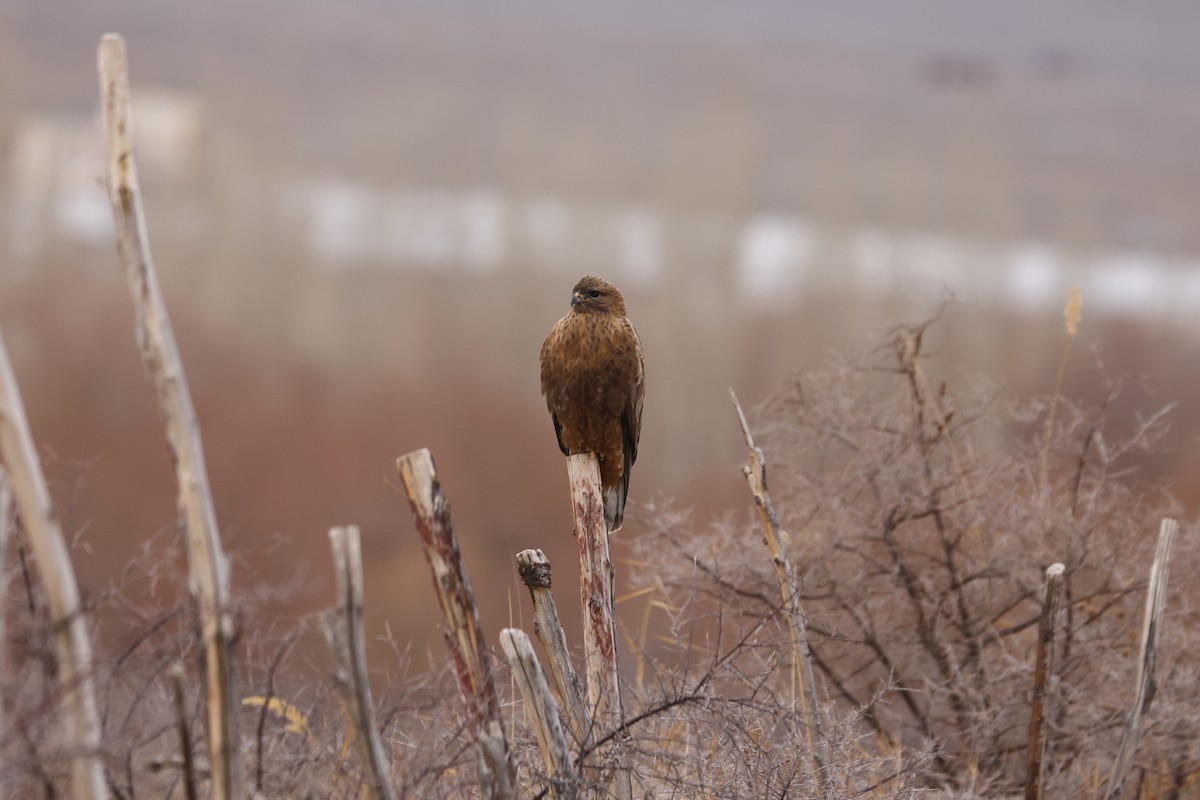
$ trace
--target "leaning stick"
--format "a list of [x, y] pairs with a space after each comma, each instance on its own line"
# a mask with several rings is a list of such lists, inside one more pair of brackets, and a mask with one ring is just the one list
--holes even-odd
[[534, 631], [547, 654], [550, 674], [562, 703], [567, 726], [578, 745], [586, 746], [590, 740], [591, 722], [584, 704], [579, 678], [571, 661], [564, 633], [551, 590], [551, 564], [541, 550], [528, 549], [518, 553], [516, 557], [520, 577], [530, 591], [533, 610]]
[[514, 797], [515, 776], [508, 753], [488, 651], [483, 636], [472, 586], [462, 558], [450, 513], [449, 501], [442, 492], [430, 451], [424, 448], [399, 457], [397, 467], [412, 509], [445, 624], [445, 636], [466, 710], [468, 729], [474, 733], [480, 748], [479, 775], [483, 798], [502, 800]]
[[1045, 570], [1045, 595], [1039, 625], [1030, 727], [1030, 736], [1027, 763], [1026, 800], [1041, 800], [1043, 792], [1044, 765], [1048, 734], [1046, 723], [1050, 708], [1049, 682], [1053, 669], [1055, 639], [1063, 586], [1064, 565], [1056, 562]]
[[751, 489], [762, 528], [789, 623], [789, 630], [793, 651], [793, 704], [798, 683], [800, 703], [800, 714], [814, 768], [821, 777], [822, 796], [828, 796], [828, 777], [811, 654], [806, 631], [806, 617], [799, 600], [799, 587], [794, 568], [782, 545], [782, 529], [767, 490], [766, 467], [763, 452], [755, 444], [744, 413], [734, 392], [730, 389], [730, 394], [749, 453], [749, 465], [742, 469]]
[[369, 687], [363, 626], [364, 595], [359, 530], [357, 526], [331, 527], [329, 534], [336, 575], [337, 599], [335, 609], [327, 614], [323, 620], [324, 633], [337, 663], [336, 681], [343, 697], [343, 702], [355, 727], [355, 740], [372, 797], [376, 800], [395, 800], [396, 795], [388, 775], [383, 748], [375, 723], [373, 706]]
[[557, 797], [568, 800], [578, 796], [577, 781], [571, 756], [568, 749], [558, 710], [528, 636], [520, 629], [506, 628], [500, 633], [500, 643], [522, 695], [526, 713], [531, 722], [551, 784]]
[[1123, 729], [1118, 754], [1109, 777], [1105, 797], [1109, 800], [1118, 800], [1122, 795], [1125, 779], [1140, 741], [1142, 716], [1147, 713], [1153, 696], [1157, 638], [1166, 597], [1170, 560], [1179, 525], [1174, 519], [1163, 519], [1161, 526], [1155, 556], [1150, 573], [1140, 651], [1135, 698]]
[[[49, 605], [59, 671], [59, 680], [68, 746], [72, 752], [72, 796], [77, 800], [101, 800], [108, 797], [101, 754], [101, 726], [97, 711], [92, 674], [91, 646], [68, 549], [53, 507], [28, 424], [24, 407], [3, 340], [0, 335], [0, 457], [7, 469], [22, 526], [33, 552]], [[8, 526], [7, 510], [0, 518], [0, 527]]]
[[241, 800], [245, 795], [239, 750], [238, 705], [235, 670], [231, 649], [233, 624], [229, 600], [229, 567], [220, 543], [196, 415], [151, 255], [134, 153], [127, 59], [124, 39], [118, 34], [103, 35], [98, 54], [101, 95], [106, 134], [108, 190], [117, 230], [117, 247], [134, 301], [137, 318], [136, 337], [147, 373], [154, 384], [176, 473], [186, 542], [189, 588], [197, 603], [204, 663], [207, 733], [213, 797], [217, 800]]

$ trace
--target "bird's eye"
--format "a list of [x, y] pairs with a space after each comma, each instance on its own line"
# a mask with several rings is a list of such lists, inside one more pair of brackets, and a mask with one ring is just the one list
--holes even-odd
[[597, 290], [591, 290], [588, 294], [589, 297], [594, 298], [598, 298], [601, 293]]

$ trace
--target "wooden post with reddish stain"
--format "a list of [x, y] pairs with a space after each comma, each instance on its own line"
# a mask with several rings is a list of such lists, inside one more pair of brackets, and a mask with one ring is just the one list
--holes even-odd
[[397, 467], [410, 503], [444, 619], [444, 632], [466, 711], [468, 728], [476, 737], [480, 749], [479, 774], [482, 797], [491, 799], [514, 798], [515, 777], [508, 754], [489, 655], [483, 636], [472, 586], [461, 556], [450, 513], [449, 502], [442, 493], [430, 451], [422, 448], [397, 459]]
[[571, 490], [574, 530], [580, 556], [586, 685], [586, 701], [594, 722], [603, 730], [610, 730], [621, 723], [621, 705], [619, 692], [615, 629], [614, 569], [612, 565], [602, 499], [598, 462], [592, 452], [569, 456], [567, 463]]
[[[581, 570], [580, 578], [586, 679], [587, 685], [586, 700], [597, 739], [620, 727], [623, 722], [615, 634], [615, 574], [611, 558], [602, 495], [598, 461], [592, 452], [570, 455], [567, 460], [575, 534], [579, 550]], [[610, 790], [617, 799], [632, 797], [630, 772], [622, 768], [618, 736], [618, 744], [611, 763], [613, 770]]]

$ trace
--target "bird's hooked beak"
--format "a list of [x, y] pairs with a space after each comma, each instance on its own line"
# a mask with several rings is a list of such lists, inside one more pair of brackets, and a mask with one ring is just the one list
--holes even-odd
[[574, 307], [579, 303], [583, 301], [584, 297], [582, 292], [576, 291], [572, 294], [571, 302], [571, 306]]

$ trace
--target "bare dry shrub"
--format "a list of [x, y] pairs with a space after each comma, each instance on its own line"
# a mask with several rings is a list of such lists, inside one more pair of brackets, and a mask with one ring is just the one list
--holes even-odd
[[[104, 647], [97, 647], [95, 675], [104, 732], [104, 754], [109, 788], [114, 798], [191, 797], [185, 784], [191, 782], [201, 798], [208, 795], [200, 661], [192, 604], [179, 596], [185, 582], [180, 541], [171, 533], [153, 536], [104, 593], [89, 600], [88, 609]], [[263, 798], [357, 798], [365, 784], [348, 739], [352, 734], [335, 692], [315, 616], [289, 616], [278, 611], [287, 588], [266, 586], [237, 596], [239, 672], [242, 697], [241, 740], [247, 786]], [[11, 574], [7, 608], [11, 646], [2, 687], [5, 704], [5, 732], [0, 744], [0, 793], [12, 797], [52, 799], [67, 796], [70, 765], [58, 722], [56, 670], [48, 610], [31, 560], [18, 535], [8, 567]], [[377, 666], [382, 676], [378, 718], [397, 786], [407, 797], [454, 798], [468, 795], [474, 780], [453, 684], [442, 664], [412, 665], [407, 650], [392, 642], [392, 658]], [[177, 663], [184, 669], [183, 729], [187, 731], [191, 768], [185, 759], [171, 673]]]
[[[1044, 567], [1057, 560], [1066, 564], [1067, 586], [1055, 669], [1045, 797], [1091, 798], [1101, 789], [1133, 692], [1134, 658], [1147, 570], [1159, 518], [1179, 511], [1169, 493], [1128, 471], [1163, 445], [1167, 431], [1160, 413], [1121, 428], [1110, 419], [1119, 384], [1094, 408], [1059, 399], [1045, 480], [1040, 476], [1048, 399], [1009, 403], [983, 381], [941, 385], [924, 350], [925, 327], [905, 328], [863, 365], [836, 361], [821, 371], [797, 375], [760, 409], [756, 435], [765, 447], [773, 497], [787, 532], [789, 554], [800, 571], [822, 706], [824, 763], [812, 759], [791, 681], [791, 641], [770, 562], [752, 511], [705, 523], [660, 502], [643, 515], [648, 531], [630, 542], [633, 591], [646, 597], [656, 625], [629, 626], [636, 661], [626, 666], [625, 722], [617, 731], [599, 730], [575, 752], [584, 790], [605, 785], [605, 750], [615, 744], [631, 769], [636, 798], [963, 798], [1019, 795], [1023, 783], [1033, 652]], [[150, 540], [105, 592], [87, 601], [101, 643], [96, 664], [108, 781], [114, 798], [188, 797], [189, 769], [199, 797], [207, 791], [199, 663], [193, 609], [178, 597], [185, 582], [178, 538], [165, 532]], [[315, 618], [280, 611], [295, 585], [273, 586], [252, 579], [237, 581], [243, 758], [249, 787], [263, 798], [358, 798], [364, 788]], [[2, 684], [5, 732], [0, 744], [0, 790], [10, 797], [57, 798], [65, 795], [69, 760], [57, 724], [54, 654], [46, 605], [19, 535], [9, 556], [9, 654]], [[476, 797], [475, 755], [456, 686], [442, 663], [414, 664], [406, 647], [392, 641], [390, 655], [371, 664], [380, 730], [394, 785], [403, 797]], [[1175, 560], [1154, 702], [1126, 796], [1166, 800], [1194, 793], [1200, 769], [1200, 721], [1194, 712], [1200, 600], [1186, 578], [1200, 568], [1186, 528]], [[496, 658], [510, 750], [523, 797], [547, 797], [551, 790], [536, 743]], [[170, 673], [175, 664], [185, 667], [182, 726]]]
[[[1055, 669], [1046, 797], [1091, 797], [1106, 774], [1133, 692], [1141, 604], [1159, 520], [1180, 510], [1165, 488], [1146, 485], [1129, 469], [1162, 444], [1167, 430], [1163, 413], [1134, 421], [1131, 434], [1117, 436], [1107, 412], [1122, 387], [1116, 382], [1100, 406], [1088, 409], [1061, 398], [1049, 448], [1049, 478], [1040, 486], [1039, 465], [1048, 399], [1006, 403], [983, 381], [964, 381], [965, 389], [933, 381], [923, 345], [928, 324], [895, 330], [892, 341], [862, 365], [836, 361], [821, 371], [796, 375], [761, 408], [758, 435], [765, 448], [775, 505], [790, 536], [789, 552], [802, 573], [802, 593], [826, 715], [873, 757], [932, 751], [930, 760], [899, 758], [919, 784], [955, 796], [1018, 794], [1024, 783], [1033, 654], [1044, 569], [1054, 561], [1066, 564], [1065, 614]], [[741, 660], [759, 659], [734, 692], [753, 686], [756, 700], [770, 696], [776, 710], [787, 707], [779, 693], [788, 683], [777, 588], [755, 519], [699, 527], [667, 509], [651, 512], [652, 534], [637, 542], [635, 585], [656, 589], [661, 605], [684, 619], [718, 614], [688, 635], [726, 639], [749, 624], [762, 626]], [[1196, 678], [1197, 632], [1194, 587], [1177, 582], [1168, 604], [1166, 641], [1150, 728], [1136, 765], [1149, 797], [1173, 797], [1198, 779], [1200, 722], [1187, 695]], [[1194, 546], [1180, 560], [1194, 568]]]

